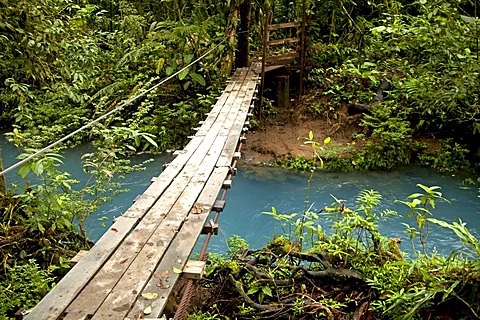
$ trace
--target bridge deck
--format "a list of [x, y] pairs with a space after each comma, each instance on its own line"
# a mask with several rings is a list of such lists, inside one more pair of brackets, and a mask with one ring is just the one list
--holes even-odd
[[150, 186], [71, 270], [41, 302], [27, 315], [25, 319], [116, 319], [133, 318], [146, 309], [152, 309], [148, 317], [157, 318], [161, 316], [168, 297], [180, 275], [211, 211], [227, 176], [248, 114], [258, 78], [250, 69], [243, 68], [237, 70], [202, 125], [186, 146]]

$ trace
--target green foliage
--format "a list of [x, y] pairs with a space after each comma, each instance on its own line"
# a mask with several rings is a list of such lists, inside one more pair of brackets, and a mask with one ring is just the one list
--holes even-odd
[[416, 162], [422, 165], [431, 167], [441, 172], [447, 172], [452, 173], [469, 169], [471, 165], [468, 155], [470, 154], [470, 150], [466, 148], [452, 139], [446, 139], [439, 148], [426, 149], [423, 153], [418, 154]]
[[[309, 84], [316, 89], [316, 95], [323, 96], [322, 104], [314, 107], [313, 112], [327, 114], [329, 118], [340, 112], [343, 106], [356, 103], [371, 105], [369, 112], [364, 115], [363, 124], [366, 128], [365, 150], [360, 152], [355, 162], [354, 168], [372, 169], [377, 168], [386, 169], [410, 163], [421, 147], [412, 141], [418, 137], [448, 138], [455, 139], [437, 154], [426, 150], [418, 155], [419, 163], [450, 172], [468, 167], [472, 160], [466, 153], [474, 154], [478, 146], [474, 143], [478, 129], [480, 83], [478, 76], [480, 69], [478, 57], [479, 21], [475, 9], [478, 4], [471, 1], [417, 1], [408, 4], [396, 1], [376, 3], [377, 1], [343, 2], [328, 1], [321, 4], [315, 2], [309, 5], [316, 11], [309, 26], [314, 38], [310, 53], [314, 60], [314, 66], [309, 76]], [[372, 98], [380, 81], [387, 78], [391, 85], [381, 102], [372, 104]]]
[[417, 224], [417, 230], [405, 224], [409, 237], [412, 242], [414, 253], [416, 250], [412, 240], [418, 235], [422, 246], [423, 253], [426, 257], [427, 255], [426, 245], [429, 233], [429, 216], [432, 214], [429, 209], [434, 209], [437, 201], [442, 200], [448, 202], [448, 200], [442, 197], [442, 193], [439, 191], [440, 187], [436, 186], [428, 187], [421, 184], [417, 184], [418, 187], [422, 189], [425, 193], [414, 193], [408, 197], [409, 201], [404, 201], [396, 200], [399, 202], [409, 207], [410, 211], [406, 216], [407, 218], [413, 216]]
[[[406, 261], [398, 246], [400, 239], [385, 239], [378, 230], [378, 221], [397, 215], [392, 210], [385, 210], [380, 212], [376, 210], [381, 201], [380, 193], [372, 190], [361, 191], [356, 200], [356, 210], [345, 208], [345, 201], [332, 196], [335, 201], [332, 206], [322, 209], [331, 215], [333, 233], [329, 235], [323, 233], [319, 226], [319, 236], [309, 240], [308, 251], [318, 253], [329, 263], [352, 269], [364, 275], [368, 285], [377, 291], [379, 298], [371, 301], [371, 310], [380, 317], [404, 319], [420, 318], [425, 314], [430, 314], [436, 309], [458, 300], [462, 306], [456, 314], [478, 314], [478, 302], [469, 298], [476, 292], [476, 283], [480, 276], [476, 267], [479, 263], [479, 241], [466, 228], [462, 221], [450, 223], [429, 217], [438, 200], [446, 201], [436, 186], [430, 187], [418, 184], [424, 193], [415, 193], [408, 197], [409, 201], [399, 201], [409, 206], [410, 214], [414, 216], [417, 222], [416, 235], [420, 235], [422, 246], [426, 245], [429, 230], [428, 223], [433, 223], [452, 230], [469, 250], [471, 259], [453, 253], [448, 257], [425, 253], [410, 261]], [[285, 226], [295, 226], [296, 214], [279, 214], [273, 209], [269, 214], [281, 223], [285, 236], [275, 238], [268, 247], [279, 255], [286, 252], [300, 252], [301, 246], [295, 245], [295, 229], [291, 227], [286, 230]], [[308, 217], [314, 224], [318, 219], [318, 215]]]
[[2, 277], [0, 281], [0, 319], [6, 319], [13, 318], [14, 313], [20, 308], [30, 308], [36, 305], [45, 294], [53, 287], [55, 278], [52, 273], [53, 269], [42, 270], [33, 258], [22, 264], [16, 264], [6, 269], [6, 277]]
[[229, 237], [228, 242], [228, 248], [227, 252], [230, 257], [233, 257], [238, 254], [247, 249], [248, 249], [248, 245], [245, 239], [244, 239], [237, 235], [233, 235]]

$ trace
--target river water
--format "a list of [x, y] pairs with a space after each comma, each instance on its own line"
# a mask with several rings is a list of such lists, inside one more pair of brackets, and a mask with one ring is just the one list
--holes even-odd
[[[385, 236], [402, 238], [401, 249], [411, 253], [412, 246], [404, 232], [405, 228], [401, 222], [415, 226], [415, 220], [403, 218], [408, 211], [406, 206], [393, 202], [397, 199], [404, 201], [409, 194], [422, 191], [415, 185], [420, 183], [429, 186], [440, 186], [444, 197], [451, 203], [439, 202], [433, 213], [433, 217], [450, 222], [462, 219], [473, 234], [480, 238], [480, 201], [477, 187], [463, 184], [465, 177], [438, 173], [427, 168], [409, 167], [388, 171], [339, 173], [315, 172], [309, 190], [308, 185], [309, 175], [274, 168], [240, 167], [233, 181], [233, 188], [227, 192], [226, 206], [219, 219], [219, 235], [212, 238], [209, 247], [210, 252], [224, 253], [227, 249], [227, 238], [234, 234], [246, 239], [251, 248], [259, 248], [266, 244], [273, 234], [279, 235], [283, 232], [280, 226], [271, 216], [262, 213], [271, 211], [273, 206], [280, 213], [302, 213], [306, 206], [318, 211], [334, 202], [334, 197], [345, 200], [346, 207], [355, 208], [355, 198], [361, 190], [370, 189], [378, 191], [382, 196], [382, 203], [375, 212], [380, 212], [386, 209], [392, 209], [398, 212], [399, 216], [381, 223], [380, 230]], [[98, 240], [106, 229], [111, 225], [113, 217], [125, 212], [132, 203], [134, 198], [147, 188], [152, 177], [157, 176], [161, 173], [162, 164], [172, 160], [169, 154], [153, 156], [155, 161], [147, 164], [145, 171], [133, 173], [126, 177], [122, 184], [131, 191], [121, 194], [101, 208], [85, 222], [90, 238], [94, 241]], [[453, 250], [463, 248], [452, 231], [435, 227], [430, 231], [428, 251], [434, 250], [447, 255]], [[91, 151], [89, 146], [85, 145], [69, 150], [65, 156], [63, 168], [71, 173], [74, 178], [81, 180], [86, 178], [80, 164], [80, 155]], [[17, 151], [13, 147], [1, 140], [4, 167], [8, 167], [16, 161]], [[325, 220], [325, 215], [320, 214], [321, 218], [318, 222], [326, 232], [330, 232], [330, 222]], [[22, 182], [15, 173], [8, 173], [7, 184]], [[138, 162], [152, 157], [151, 155], [140, 155], [133, 160]], [[310, 196], [306, 205], [307, 192]]]

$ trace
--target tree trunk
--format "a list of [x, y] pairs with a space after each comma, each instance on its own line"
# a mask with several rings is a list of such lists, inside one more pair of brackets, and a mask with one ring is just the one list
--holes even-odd
[[227, 52], [225, 58], [225, 62], [222, 67], [222, 73], [225, 75], [229, 75], [233, 67], [234, 52], [236, 35], [237, 35], [236, 30], [234, 26], [234, 22], [238, 17], [239, 11], [237, 6], [231, 14], [228, 19], [227, 25], [229, 30], [228, 39]]
[[236, 58], [236, 67], [249, 67], [249, 34], [251, 22], [251, 13], [252, 5], [251, 0], [244, 0], [240, 5], [240, 31], [238, 35], [237, 51], [238, 51]]

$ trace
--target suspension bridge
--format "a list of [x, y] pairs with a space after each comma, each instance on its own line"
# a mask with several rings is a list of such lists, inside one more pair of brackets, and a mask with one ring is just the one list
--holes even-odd
[[[235, 173], [237, 160], [240, 156], [244, 135], [252, 109], [259, 77], [253, 70], [259, 67], [254, 64], [249, 68], [238, 68], [228, 82], [225, 89], [183, 150], [176, 151], [174, 159], [152, 183], [144, 193], [136, 198], [132, 206], [116, 220], [110, 228], [43, 299], [22, 318], [30, 320], [57, 319], [157, 319], [161, 317], [176, 283], [181, 278], [189, 279], [187, 286], [201, 277], [204, 272], [208, 239], [218, 231], [217, 219], [225, 204], [224, 198], [226, 190], [231, 187], [231, 178]], [[188, 259], [202, 233], [208, 236], [197, 261]]]

